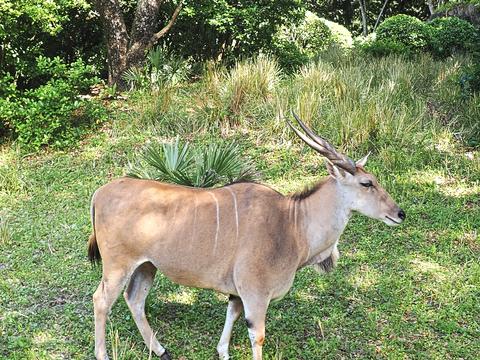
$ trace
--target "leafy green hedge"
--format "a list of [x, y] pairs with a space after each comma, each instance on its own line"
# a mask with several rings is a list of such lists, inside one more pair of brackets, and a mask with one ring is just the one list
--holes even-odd
[[428, 46], [431, 40], [431, 31], [428, 25], [416, 18], [411, 16], [401, 14], [403, 15], [398, 15], [388, 18], [382, 23], [379, 26], [376, 34], [379, 41], [389, 41], [397, 43], [414, 52], [418, 52], [427, 49]]
[[479, 49], [480, 38], [478, 30], [470, 23], [456, 17], [438, 18], [430, 22], [425, 23], [414, 17], [406, 15], [396, 15], [387, 19], [379, 26], [375, 37], [364, 42], [359, 47], [365, 52], [375, 56], [381, 56], [393, 54], [401, 54], [409, 56], [423, 52], [428, 52], [437, 57], [441, 58], [445, 58], [457, 52], [472, 53]]
[[467, 21], [454, 17], [449, 17], [445, 18], [437, 18], [427, 24], [431, 29], [431, 42], [430, 44], [432, 53], [440, 57], [446, 57], [451, 55], [456, 52], [470, 52], [475, 50], [478, 46], [480, 39], [478, 32], [474, 26]]
[[8, 74], [4, 75], [1, 79], [2, 86], [0, 104], [0, 131], [11, 132], [20, 144], [26, 148], [37, 149], [44, 145], [51, 145], [55, 147], [62, 147], [70, 145], [96, 120], [101, 118], [104, 114], [103, 107], [96, 103], [80, 97], [79, 95], [88, 91], [91, 86], [99, 81], [92, 66], [86, 66], [81, 59], [67, 65], [57, 57], [52, 59], [41, 56], [37, 58], [35, 70], [36, 77], [46, 79], [44, 83], [38, 87], [22, 91], [17, 89], [12, 77]]
[[343, 26], [339, 24], [319, 17], [310, 11], [306, 11], [303, 21], [298, 25], [293, 25], [289, 27], [283, 27], [278, 31], [273, 40], [271, 51], [277, 58], [281, 67], [287, 70], [294, 70], [300, 66], [305, 64], [308, 60], [316, 57], [320, 53], [331, 46], [338, 46], [341, 48], [349, 48], [353, 46], [353, 41], [351, 33]]

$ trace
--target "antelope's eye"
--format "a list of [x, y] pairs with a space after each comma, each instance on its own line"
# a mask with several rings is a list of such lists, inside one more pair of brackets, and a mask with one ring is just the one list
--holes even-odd
[[371, 180], [368, 181], [359, 183], [363, 186], [369, 188], [369, 187], [373, 187], [373, 184]]

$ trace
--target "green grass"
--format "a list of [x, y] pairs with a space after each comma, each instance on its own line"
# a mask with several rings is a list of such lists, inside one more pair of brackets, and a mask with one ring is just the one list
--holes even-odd
[[[366, 149], [374, 150], [367, 166], [407, 213], [407, 221], [396, 229], [358, 215], [354, 216], [341, 240], [339, 265], [333, 273], [320, 276], [310, 269], [301, 269], [288, 296], [270, 307], [267, 317], [267, 337], [264, 349], [267, 359], [409, 358], [426, 359], [454, 358], [475, 359], [480, 351], [480, 240], [480, 151], [461, 147], [458, 123], [442, 123], [444, 104], [452, 105], [457, 90], [447, 76], [463, 58], [439, 63], [425, 57], [416, 65], [396, 58], [384, 63], [347, 59], [335, 66], [323, 63], [310, 67], [311, 77], [302, 72], [291, 78], [280, 77], [255, 95], [244, 100], [234, 114], [223, 92], [228, 77], [213, 70], [201, 81], [154, 94], [133, 95], [129, 103], [119, 103], [115, 118], [73, 150], [26, 155], [11, 144], [0, 149], [0, 359], [91, 359], [93, 354], [93, 313], [91, 297], [100, 280], [101, 268], [93, 268], [86, 259], [86, 243], [90, 232], [89, 213], [90, 196], [97, 187], [125, 173], [146, 143], [174, 137], [176, 133], [198, 145], [210, 143], [220, 136], [236, 141], [263, 175], [263, 181], [284, 193], [296, 190], [326, 174], [322, 159], [293, 138], [279, 115], [299, 103], [300, 112], [315, 128], [359, 158]], [[175, 359], [211, 359], [216, 357], [216, 344], [222, 331], [227, 297], [210, 291], [179, 287], [159, 274], [146, 304], [151, 325]], [[107, 335], [110, 357], [114, 346], [118, 359], [145, 359], [150, 357], [122, 297], [112, 309]], [[250, 348], [245, 323], [241, 319], [235, 326], [231, 349], [232, 359], [248, 359]], [[462, 122], [467, 106], [471, 112], [478, 103], [467, 103], [450, 115]], [[436, 101], [435, 112], [429, 110], [429, 101]], [[451, 100], [445, 95], [450, 86]]]

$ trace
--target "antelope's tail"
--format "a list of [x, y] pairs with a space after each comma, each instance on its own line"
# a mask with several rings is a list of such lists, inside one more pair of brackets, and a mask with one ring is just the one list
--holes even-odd
[[101, 261], [101, 257], [97, 242], [95, 228], [95, 206], [94, 201], [95, 197], [95, 193], [93, 194], [91, 205], [91, 209], [90, 214], [91, 212], [92, 229], [92, 233], [89, 238], [88, 245], [88, 257], [91, 263], [94, 264], [98, 263]]

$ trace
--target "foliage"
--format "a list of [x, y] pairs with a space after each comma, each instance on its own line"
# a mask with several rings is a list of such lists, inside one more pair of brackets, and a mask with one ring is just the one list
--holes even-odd
[[365, 54], [374, 56], [375, 57], [381, 57], [391, 55], [407, 56], [411, 55], [410, 49], [403, 44], [394, 40], [384, 40], [370, 39], [362, 43], [357, 46], [358, 49]]
[[192, 150], [188, 142], [182, 145], [177, 137], [174, 143], [163, 143], [160, 148], [158, 145], [151, 145], [146, 148], [143, 159], [150, 168], [146, 169], [140, 167], [134, 168], [129, 172], [129, 176], [169, 182], [181, 185], [199, 187], [211, 187], [233, 182], [251, 180], [254, 176], [254, 171], [250, 164], [240, 157], [238, 146], [234, 143], [226, 144], [219, 144], [213, 143], [208, 146], [196, 150]]
[[302, 22], [297, 25], [293, 24], [285, 25], [279, 29], [274, 38], [269, 50], [277, 58], [280, 65], [289, 72], [296, 70], [302, 65], [306, 64], [308, 60], [316, 57], [323, 51], [332, 46], [337, 46], [342, 49], [352, 48], [353, 40], [351, 34], [346, 28], [341, 25], [319, 17], [308, 10]]
[[166, 86], [174, 86], [186, 80], [191, 69], [190, 62], [170, 51], [164, 46], [158, 46], [150, 50], [147, 56], [147, 61], [144, 67], [133, 67], [129, 69], [124, 73], [123, 78], [129, 86], [130, 90], [141, 89], [146, 89], [157, 90]]
[[86, 63], [95, 63], [100, 70], [103, 65], [102, 37], [97, 16], [91, 10], [91, 5], [86, 0], [56, 0], [47, 2], [40, 0], [1, 0], [0, 5], [0, 41], [2, 45], [0, 49], [0, 73], [8, 73], [14, 78], [19, 89], [29, 89], [34, 88], [45, 83], [43, 79], [37, 79], [34, 71], [38, 56], [50, 58], [59, 57], [68, 64], [81, 57]]
[[332, 32], [322, 19], [310, 12], [306, 12], [305, 19], [303, 23], [296, 29], [292, 35], [301, 49], [311, 56], [313, 56], [326, 49], [329, 45], [333, 43], [333, 39]]
[[[308, 122], [325, 132], [325, 136], [337, 144], [347, 144], [351, 149], [359, 147], [368, 151], [367, 144], [375, 147], [393, 143], [399, 146], [412, 146], [430, 136], [430, 132], [436, 132], [446, 127], [455, 131], [458, 140], [466, 143], [476, 136], [480, 136], [477, 124], [480, 110], [474, 97], [464, 101], [458, 81], [464, 64], [470, 64], [467, 59], [455, 58], [439, 61], [426, 54], [410, 57], [393, 55], [385, 57], [365, 57], [355, 52], [346, 54], [333, 48], [320, 54], [318, 60], [303, 67], [292, 76], [286, 76], [273, 66], [274, 62], [256, 59], [240, 62], [230, 70], [217, 66], [210, 66], [202, 80], [188, 87], [155, 95], [141, 103], [141, 123], [160, 126], [170, 135], [218, 131], [222, 134], [241, 133], [245, 127], [257, 129], [262, 138], [277, 137], [284, 124], [283, 120], [293, 107]], [[285, 130], [280, 141], [285, 141]]]
[[480, 35], [473, 25], [456, 17], [437, 18], [430, 22], [426, 23], [422, 23], [418, 20], [407, 16], [400, 15], [386, 20], [379, 26], [376, 36], [367, 38], [364, 42], [359, 44], [359, 48], [364, 52], [376, 56], [384, 56], [393, 54], [410, 56], [422, 52], [429, 52], [433, 55], [440, 58], [444, 58], [457, 52], [466, 53], [472, 53], [479, 48], [480, 40]]
[[381, 41], [392, 41], [401, 44], [413, 52], [418, 52], [426, 49], [431, 40], [431, 30], [427, 25], [418, 19], [407, 15], [397, 15], [387, 19], [379, 25], [376, 33], [377, 35], [377, 39]]
[[9, 131], [8, 119], [13, 115], [13, 106], [11, 102], [14, 100], [17, 94], [17, 90], [15, 82], [10, 74], [4, 74], [0, 79], [0, 138], [7, 135]]
[[351, 48], [353, 45], [353, 40], [351, 32], [344, 26], [338, 23], [321, 18], [321, 19], [330, 30], [332, 38], [333, 43], [336, 44], [342, 48]]
[[452, 9], [459, 5], [473, 5], [480, 6], [480, 0], [448, 0], [450, 1], [443, 2], [440, 4], [436, 10], [436, 12], [447, 11]]
[[277, 60], [280, 67], [288, 73], [292, 73], [303, 65], [305, 65], [309, 60], [309, 56], [303, 51], [293, 42], [289, 40], [284, 38], [276, 37], [273, 42], [270, 51]]
[[[273, 37], [278, 28], [284, 24], [296, 23], [302, 16], [304, 9], [303, 2], [299, 0], [283, 0], [263, 1], [245, 0], [232, 2], [225, 0], [194, 1], [190, 0], [186, 4], [175, 24], [165, 39], [167, 45], [186, 57], [192, 57], [196, 60], [219, 59], [232, 63], [239, 57], [247, 57], [257, 54], [262, 49], [269, 48]], [[173, 11], [174, 3], [166, 3], [163, 13], [169, 15]], [[168, 16], [162, 19], [166, 23]]]
[[[332, 0], [324, 1], [308, 0], [306, 4], [307, 9], [322, 17], [335, 22], [344, 26], [355, 35], [360, 35], [362, 31], [360, 7], [358, 1]], [[422, 20], [428, 20], [430, 13], [426, 1], [422, 0], [411, 0], [407, 1], [401, 0], [389, 0], [385, 9], [382, 19], [401, 14], [409, 15]], [[367, 27], [372, 32], [379, 14], [386, 0], [370, 0], [366, 2]]]
[[432, 31], [431, 49], [434, 55], [441, 57], [446, 57], [458, 52], [470, 52], [479, 48], [480, 40], [479, 32], [473, 25], [466, 21], [455, 17], [448, 17], [444, 18], [436, 18], [428, 24]]
[[480, 63], [476, 61], [476, 63], [466, 68], [464, 72], [459, 79], [462, 90], [462, 94], [466, 97], [471, 96], [476, 94], [480, 94]]
[[51, 145], [57, 147], [63, 147], [72, 144], [83, 132], [82, 128], [89, 126], [102, 115], [101, 107], [91, 102], [79, 98], [79, 94], [86, 92], [90, 86], [98, 82], [98, 78], [94, 77], [94, 70], [92, 66], [86, 66], [81, 59], [68, 65], [64, 63], [58, 58], [50, 59], [40, 56], [37, 60], [36, 67], [32, 70], [38, 78], [44, 78], [48, 79], [45, 84], [33, 89], [21, 91], [13, 91], [6, 97], [0, 100], [0, 118], [14, 133], [19, 143], [28, 148], [38, 149], [44, 145]]
[[[92, 83], [99, 80], [95, 76], [103, 66], [102, 38], [97, 16], [92, 12], [90, 4], [83, 0], [56, 0], [47, 2], [36, 0], [1, 0], [0, 6], [0, 138], [12, 134], [17, 137], [22, 144], [37, 148], [41, 145], [49, 143], [64, 144], [70, 143], [77, 135], [67, 133], [75, 132], [72, 125], [85, 117], [93, 116], [94, 109], [84, 101], [77, 100], [77, 95], [86, 92]], [[95, 67], [86, 64], [101, 64]]]

